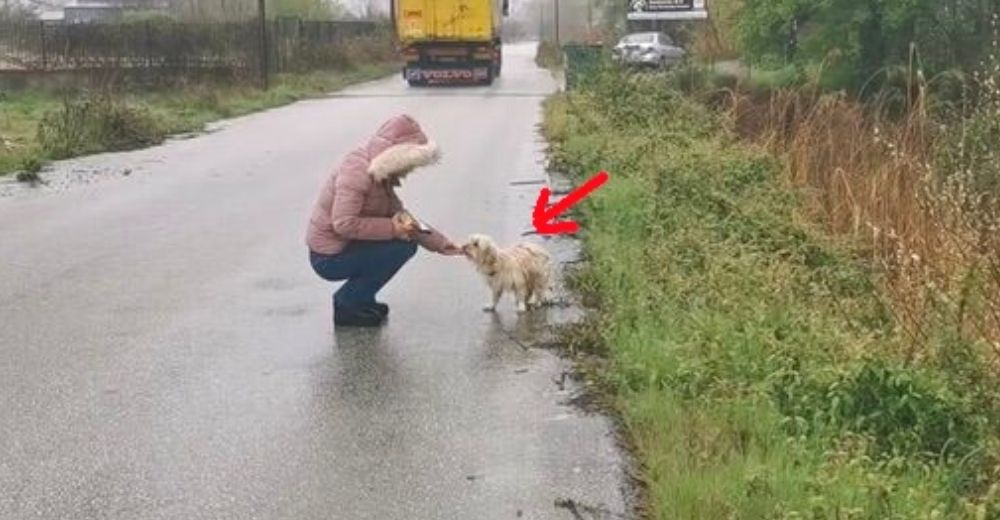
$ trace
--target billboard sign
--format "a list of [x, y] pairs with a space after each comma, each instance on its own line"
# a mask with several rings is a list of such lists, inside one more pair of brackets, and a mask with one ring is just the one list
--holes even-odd
[[694, 0], [628, 0], [629, 13], [655, 13], [662, 12], [687, 11], [695, 9]]

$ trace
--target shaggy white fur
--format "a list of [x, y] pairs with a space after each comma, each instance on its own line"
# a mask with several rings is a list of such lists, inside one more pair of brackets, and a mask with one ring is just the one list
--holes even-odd
[[463, 246], [463, 250], [486, 280], [492, 291], [492, 300], [483, 310], [493, 311], [505, 291], [514, 291], [518, 312], [523, 312], [533, 305], [539, 305], [543, 303], [549, 285], [550, 265], [550, 255], [542, 248], [534, 244], [523, 242], [501, 250], [489, 236], [477, 234], [470, 236], [468, 242]]
[[435, 142], [429, 142], [423, 145], [410, 143], [399, 144], [387, 148], [369, 162], [368, 173], [376, 180], [381, 182], [394, 179], [402, 179], [414, 169], [436, 163], [440, 158], [440, 152]]

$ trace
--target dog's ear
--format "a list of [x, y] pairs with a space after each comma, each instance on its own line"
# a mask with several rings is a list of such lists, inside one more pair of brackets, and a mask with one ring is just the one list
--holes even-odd
[[478, 248], [481, 252], [482, 257], [484, 263], [491, 265], [495, 265], [497, 260], [498, 254], [496, 247], [489, 243], [484, 243]]

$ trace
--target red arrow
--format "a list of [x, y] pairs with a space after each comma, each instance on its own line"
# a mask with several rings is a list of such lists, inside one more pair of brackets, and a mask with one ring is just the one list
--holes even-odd
[[601, 186], [610, 178], [606, 171], [601, 171], [581, 186], [547, 209], [551, 192], [548, 187], [543, 187], [537, 199], [533, 214], [533, 225], [538, 233], [543, 235], [569, 233], [576, 233], [579, 229], [579, 225], [573, 221], [553, 221], [558, 216]]

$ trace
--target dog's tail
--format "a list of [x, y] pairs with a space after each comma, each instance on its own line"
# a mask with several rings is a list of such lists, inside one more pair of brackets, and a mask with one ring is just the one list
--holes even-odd
[[530, 243], [526, 243], [521, 245], [522, 248], [537, 259], [543, 262], [547, 263], [551, 263], [551, 257], [547, 250], [540, 246]]
[[539, 299], [544, 306], [552, 301], [552, 297], [556, 290], [556, 281], [559, 273], [548, 251], [542, 247], [534, 244], [527, 244], [526, 250], [542, 265], [542, 271], [545, 278], [543, 298]]

